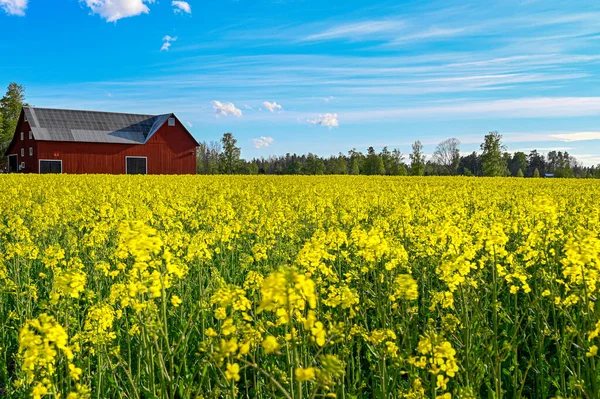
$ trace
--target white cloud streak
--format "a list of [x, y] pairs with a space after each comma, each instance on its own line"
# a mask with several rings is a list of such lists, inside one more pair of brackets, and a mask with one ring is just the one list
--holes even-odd
[[316, 125], [325, 126], [329, 128], [330, 129], [334, 128], [339, 127], [338, 113], [330, 114], [332, 113], [325, 113], [327, 114], [322, 114], [317, 117], [317, 118], [313, 120], [309, 120], [310, 123]]
[[190, 4], [188, 2], [184, 1], [174, 0], [176, 1], [172, 1], [172, 5], [174, 8], [174, 12], [177, 13], [184, 13], [191, 14], [192, 12]]
[[404, 25], [403, 21], [385, 20], [368, 21], [339, 25], [335, 27], [327, 29], [321, 32], [304, 37], [301, 41], [320, 41], [336, 39], [355, 39], [391, 31], [395, 31], [401, 29]]
[[506, 118], [547, 118], [568, 117], [600, 115], [600, 97], [536, 97], [530, 98], [507, 99], [486, 101], [462, 101], [440, 105], [417, 107], [407, 107], [360, 111], [352, 111], [342, 114], [345, 120], [357, 122], [399, 118], [424, 119], [430, 120], [435, 119], [461, 119], [468, 115], [472, 118], [486, 118], [492, 116]]
[[273, 137], [269, 137], [261, 136], [260, 138], [256, 138], [252, 139], [255, 148], [259, 149], [269, 147], [274, 141]]
[[94, 14], [98, 14], [108, 22], [115, 22], [120, 19], [149, 13], [149, 8], [147, 5], [155, 2], [155, 0], [79, 0], [86, 4]]
[[275, 102], [272, 102], [267, 101], [263, 102], [264, 107], [270, 112], [272, 113], [278, 110], [282, 110], [283, 107]]
[[9, 15], [21, 16], [25, 16], [25, 12], [28, 4], [28, 0], [0, 0], [0, 7]]
[[555, 134], [551, 134], [550, 137], [556, 139], [560, 141], [569, 142], [585, 141], [594, 140], [600, 140], [600, 132], [590, 131], [592, 132], [579, 132], [569, 133]]
[[216, 100], [212, 102], [213, 108], [216, 113], [216, 117], [225, 116], [229, 116], [229, 115], [238, 117], [242, 117], [243, 113], [242, 113], [241, 109], [237, 108], [233, 103], [229, 102], [222, 103]]

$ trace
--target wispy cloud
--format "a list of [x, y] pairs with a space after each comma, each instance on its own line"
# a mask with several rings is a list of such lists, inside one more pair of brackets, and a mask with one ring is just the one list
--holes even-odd
[[423, 31], [419, 31], [401, 36], [395, 39], [388, 43], [390, 45], [394, 45], [403, 44], [407, 42], [422, 41], [427, 40], [444, 39], [459, 36], [463, 34], [468, 31], [467, 28], [447, 28], [431, 27]]
[[168, 51], [172, 44], [173, 41], [174, 43], [177, 39], [177, 37], [172, 37], [168, 35], [167, 35], [163, 37], [163, 44], [160, 51]]
[[263, 102], [264, 107], [270, 112], [272, 113], [283, 108], [281, 105], [274, 102], [264, 101], [266, 102]]
[[361, 122], [377, 120], [402, 118], [419, 119], [440, 119], [444, 120], [468, 117], [472, 119], [495, 117], [508, 118], [552, 118], [600, 115], [600, 97], [543, 97], [541, 98], [524, 98], [481, 101], [455, 101], [441, 105], [432, 105], [421, 107], [407, 107], [345, 112], [341, 113], [345, 120], [355, 122]]
[[259, 149], [269, 147], [274, 141], [273, 137], [269, 137], [261, 136], [260, 138], [256, 138], [252, 139], [255, 148]]
[[25, 12], [28, 4], [28, 0], [0, 0], [0, 8], [2, 8], [6, 14], [10, 15], [21, 16], [25, 16]]
[[330, 114], [332, 113], [325, 113], [327, 114], [322, 114], [320, 115], [316, 118], [312, 120], [309, 120], [310, 123], [316, 125], [325, 126], [329, 128], [330, 129], [334, 128], [339, 127], [338, 113]]
[[84, 2], [94, 14], [98, 14], [108, 22], [115, 22], [120, 19], [149, 13], [149, 8], [147, 5], [155, 2], [155, 0], [79, 0]]
[[225, 116], [230, 116], [228, 115], [239, 117], [243, 115], [242, 111], [238, 108], [231, 102], [227, 102], [223, 103], [219, 101], [213, 101], [212, 103], [214, 111], [216, 112], [216, 117]]
[[555, 134], [551, 134], [550, 137], [561, 141], [568, 142], [584, 141], [595, 140], [600, 140], [600, 132], [596, 131], [597, 132], [592, 131], [590, 132], [579, 132], [569, 133]]
[[404, 25], [403, 21], [399, 20], [375, 20], [344, 24], [329, 28], [317, 33], [309, 35], [303, 38], [302, 41], [320, 41], [338, 39], [347, 39], [354, 40], [356, 39], [375, 36], [384, 32], [387, 33], [400, 30]]
[[177, 13], [184, 13], [191, 14], [192, 12], [190, 4], [188, 2], [184, 1], [174, 0], [176, 1], [172, 1], [172, 5], [174, 8], [174, 12]]

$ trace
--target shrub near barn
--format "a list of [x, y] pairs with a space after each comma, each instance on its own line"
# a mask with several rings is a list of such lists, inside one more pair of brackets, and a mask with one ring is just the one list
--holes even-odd
[[0, 393], [2, 397], [133, 398], [301, 397], [462, 398], [495, 397], [599, 397], [597, 359], [600, 328], [598, 299], [600, 185], [593, 180], [345, 177], [132, 176], [5, 175], [0, 196], [1, 215], [0, 312]]

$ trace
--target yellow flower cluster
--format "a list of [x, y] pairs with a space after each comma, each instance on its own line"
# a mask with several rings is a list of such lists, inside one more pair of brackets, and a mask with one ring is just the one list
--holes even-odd
[[600, 398], [600, 303], [600, 183], [583, 180], [373, 177], [189, 176], [60, 176], [4, 175], [0, 203], [0, 319], [0, 397], [86, 399], [92, 397], [170, 398], [337, 397], [425, 398], [530, 397]]

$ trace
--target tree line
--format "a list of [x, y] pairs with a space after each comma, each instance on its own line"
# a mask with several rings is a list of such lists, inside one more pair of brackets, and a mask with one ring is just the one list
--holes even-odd
[[419, 140], [412, 144], [412, 150], [407, 159], [399, 149], [389, 150], [387, 146], [377, 153], [372, 146], [364, 153], [355, 149], [329, 157], [320, 157], [311, 153], [302, 155], [290, 154], [245, 160], [240, 157], [241, 151], [232, 133], [225, 133], [219, 142], [201, 143], [197, 151], [197, 173], [202, 174], [264, 174], [287, 175], [319, 175], [328, 174], [412, 176], [503, 176], [526, 177], [600, 178], [600, 166], [585, 167], [566, 151], [551, 151], [544, 155], [535, 150], [525, 153], [520, 151], [512, 153], [507, 152], [502, 140], [502, 135], [495, 131], [486, 134], [478, 152], [474, 151], [467, 155], [460, 155], [460, 141], [455, 138], [450, 138], [438, 144], [432, 156], [428, 160], [424, 153], [422, 144]]
[[[225, 133], [220, 141], [200, 144], [197, 150], [197, 173], [202, 174], [297, 174], [313, 175], [328, 174], [415, 176], [430, 175], [499, 176], [532, 177], [540, 177], [551, 175], [558, 177], [600, 178], [600, 165], [585, 167], [566, 151], [551, 151], [544, 155], [533, 149], [529, 154], [522, 152], [508, 153], [502, 142], [502, 137], [497, 131], [486, 134], [480, 148], [480, 153], [474, 151], [467, 155], [460, 155], [460, 141], [455, 138], [450, 138], [438, 144], [432, 156], [428, 160], [424, 153], [422, 144], [419, 140], [412, 144], [412, 151], [407, 157], [398, 149], [389, 150], [386, 146], [378, 153], [372, 146], [364, 153], [354, 148], [343, 154], [326, 157], [320, 157], [311, 153], [302, 155], [292, 154], [247, 160], [241, 159], [241, 151], [232, 133]], [[8, 86], [5, 94], [0, 100], [0, 150], [3, 154], [13, 137], [22, 107], [26, 104], [24, 87], [12, 81]], [[0, 157], [0, 167], [6, 167], [7, 157]]]

